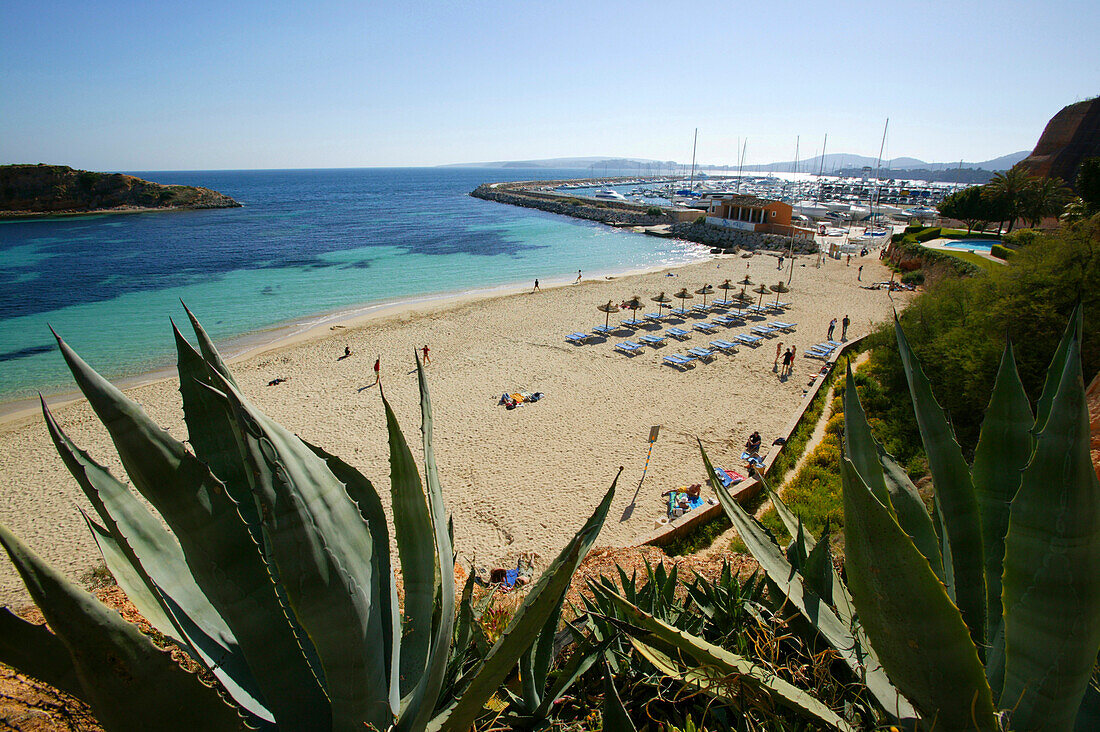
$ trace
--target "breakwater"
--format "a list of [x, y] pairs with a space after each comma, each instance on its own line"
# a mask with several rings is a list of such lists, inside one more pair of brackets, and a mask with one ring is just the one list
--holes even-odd
[[[533, 181], [531, 182], [482, 184], [469, 194], [475, 198], [545, 211], [551, 213], [598, 222], [613, 226], [667, 226], [668, 234], [677, 238], [702, 244], [723, 252], [764, 250], [788, 251], [792, 248], [792, 238], [782, 235], [725, 228], [706, 223], [704, 213], [700, 210], [694, 221], [682, 221], [671, 208], [623, 201], [599, 201], [546, 192], [535, 188], [544, 189], [557, 181]], [[817, 251], [817, 245], [813, 240], [795, 239], [793, 245], [794, 253], [812, 253]], [[682, 215], [683, 210], [674, 210]]]

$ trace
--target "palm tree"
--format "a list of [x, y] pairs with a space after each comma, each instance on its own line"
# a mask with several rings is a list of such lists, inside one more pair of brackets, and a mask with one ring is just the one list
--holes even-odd
[[1036, 228], [1046, 216], [1059, 216], [1073, 197], [1072, 192], [1060, 178], [1045, 178], [1040, 180], [1033, 180], [1025, 195], [1022, 214], [1029, 220], [1031, 228]]
[[1008, 222], [1008, 232], [1012, 230], [1015, 220], [1021, 217], [1029, 191], [1035, 181], [1023, 168], [1018, 165], [1007, 171], [995, 173], [992, 179], [983, 189], [983, 194], [993, 202], [998, 203], [1003, 207], [1004, 215]]

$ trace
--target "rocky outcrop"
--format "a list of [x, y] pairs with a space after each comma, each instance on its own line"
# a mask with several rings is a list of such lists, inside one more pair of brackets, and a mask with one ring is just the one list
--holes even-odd
[[644, 226], [672, 223], [672, 219], [665, 214], [655, 215], [649, 212], [652, 207], [622, 202], [598, 202], [526, 190], [512, 186], [506, 187], [494, 184], [483, 184], [469, 194], [474, 197], [487, 200], [530, 208], [613, 225], [640, 225]]
[[202, 187], [157, 184], [129, 175], [76, 170], [66, 166], [39, 165], [0, 165], [0, 216], [11, 217], [140, 210], [229, 208], [242, 206], [237, 201], [221, 193]]
[[1100, 156], [1100, 97], [1066, 106], [1049, 121], [1031, 155], [1019, 163], [1032, 176], [1060, 178], [1070, 185], [1074, 185], [1078, 169], [1085, 158]]
[[[702, 222], [685, 223], [681, 222], [670, 226], [670, 232], [676, 237], [726, 251], [745, 250], [765, 250], [786, 252], [792, 249], [792, 239], [786, 236], [739, 230], [716, 226]], [[818, 245], [813, 240], [793, 239], [793, 252], [797, 254], [815, 253]]]

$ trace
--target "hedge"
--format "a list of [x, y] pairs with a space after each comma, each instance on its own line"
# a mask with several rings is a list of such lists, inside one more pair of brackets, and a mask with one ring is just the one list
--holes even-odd
[[990, 255], [1003, 260], [1007, 260], [1015, 254], [1014, 250], [1000, 244], [994, 244], [991, 248]]

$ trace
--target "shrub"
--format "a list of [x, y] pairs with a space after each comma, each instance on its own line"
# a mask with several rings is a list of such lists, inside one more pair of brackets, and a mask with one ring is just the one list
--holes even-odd
[[918, 269], [905, 273], [901, 278], [902, 284], [920, 285], [924, 283], [925, 277], [923, 269]]
[[933, 240], [941, 237], [942, 231], [940, 227], [932, 227], [915, 234], [913, 238], [916, 242], [921, 243]]
[[1003, 243], [1005, 246], [1013, 249], [1033, 244], [1042, 236], [1040, 232], [1033, 229], [1022, 229], [1005, 234], [1002, 238]]
[[656, 206], [651, 206], [646, 209], [646, 215], [651, 216], [658, 217], [662, 216], [664, 212], [660, 207]]
[[704, 215], [700, 215], [695, 219], [694, 224], [698, 225], [705, 224], [706, 222], [706, 216]]
[[1007, 260], [1015, 254], [1014, 250], [1000, 244], [996, 244], [991, 247], [990, 255], [1003, 260]]

